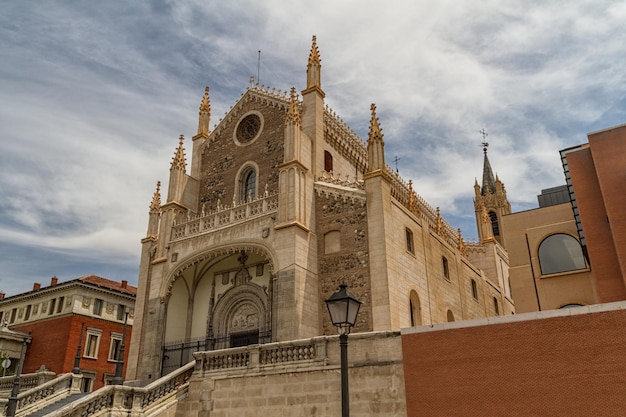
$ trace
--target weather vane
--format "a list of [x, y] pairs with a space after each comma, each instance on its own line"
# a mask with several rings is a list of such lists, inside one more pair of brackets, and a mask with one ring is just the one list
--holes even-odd
[[483, 141], [481, 145], [483, 148], [483, 150], [486, 154], [487, 149], [489, 145], [487, 141], [486, 143], [486, 138], [488, 135], [485, 129], [484, 128], [479, 131], [483, 138]]

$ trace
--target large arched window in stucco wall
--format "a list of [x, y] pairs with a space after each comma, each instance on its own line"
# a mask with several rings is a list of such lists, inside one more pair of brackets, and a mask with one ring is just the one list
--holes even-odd
[[578, 270], [586, 268], [584, 257], [581, 247], [577, 239], [567, 234], [555, 234], [549, 236], [543, 240], [539, 246], [538, 253], [541, 271], [542, 275]]

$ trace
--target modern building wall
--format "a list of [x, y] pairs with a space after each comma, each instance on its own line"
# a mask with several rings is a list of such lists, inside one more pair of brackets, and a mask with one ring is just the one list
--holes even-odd
[[509, 214], [501, 218], [507, 232], [503, 237], [510, 261], [509, 270], [512, 296], [515, 301], [517, 313], [556, 309], [569, 305], [584, 305], [597, 303], [593, 281], [592, 271], [587, 263], [583, 263], [581, 269], [571, 269], [554, 273], [542, 271], [539, 253], [540, 246], [546, 238], [556, 235], [566, 235], [578, 242], [577, 230], [572, 211], [571, 203], [560, 204]]
[[626, 303], [621, 302], [534, 313], [520, 314], [503, 317], [402, 329], [402, 346], [407, 407], [407, 416], [434, 417], [465, 416], [498, 417], [509, 415], [518, 417], [531, 416], [621, 416], [626, 406], [623, 383], [626, 367], [623, 357], [626, 353], [626, 334], [621, 330], [626, 324]]

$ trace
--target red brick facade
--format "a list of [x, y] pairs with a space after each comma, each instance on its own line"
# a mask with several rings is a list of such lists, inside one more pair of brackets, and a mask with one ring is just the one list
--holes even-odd
[[620, 303], [617, 310], [568, 316], [564, 311], [551, 313], [560, 316], [524, 321], [433, 331], [428, 329], [418, 333], [403, 332], [402, 341], [407, 403], [407, 417], [436, 417], [567, 416], [622, 416], [626, 409], [626, 389], [624, 383], [626, 372], [626, 334], [623, 330], [626, 325], [626, 304]]
[[[116, 368], [116, 362], [109, 360], [112, 332], [121, 334], [123, 330], [123, 323], [115, 323], [110, 321], [72, 315], [24, 325], [13, 329], [21, 332], [30, 333], [33, 337], [28, 349], [23, 368], [24, 373], [33, 373], [43, 365], [51, 371], [59, 374], [71, 372], [74, 365], [81, 329], [81, 323], [85, 324], [81, 345], [81, 352], [80, 369], [89, 373], [96, 373], [93, 382], [93, 390], [97, 389], [105, 385], [104, 377], [114, 375]], [[86, 340], [88, 328], [101, 330], [97, 359], [85, 357]], [[130, 326], [127, 326], [126, 334], [125, 367], [128, 359], [128, 348], [132, 331]]]

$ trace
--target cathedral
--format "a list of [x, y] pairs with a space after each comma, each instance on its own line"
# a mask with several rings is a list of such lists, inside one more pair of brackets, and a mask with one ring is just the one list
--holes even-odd
[[182, 134], [172, 159], [167, 190], [158, 183], [149, 210], [147, 234], [143, 238], [133, 333], [126, 379], [148, 383], [188, 362], [191, 351], [203, 351], [336, 334], [324, 302], [343, 283], [362, 304], [353, 332], [397, 331], [403, 328], [514, 313], [508, 280], [508, 256], [501, 243], [501, 217], [511, 211], [503, 184], [493, 176], [486, 152], [482, 184], [475, 183], [475, 212], [480, 241], [470, 243], [415, 191], [412, 182], [404, 179], [386, 164], [384, 138], [374, 103], [370, 106], [371, 116], [367, 141], [362, 140], [325, 104], [320, 53], [314, 36], [306, 70], [306, 87], [298, 94], [293, 86], [288, 94], [256, 84], [253, 80], [223, 119], [210, 131], [211, 106], [208, 86], [201, 98], [197, 131], [187, 147]]

